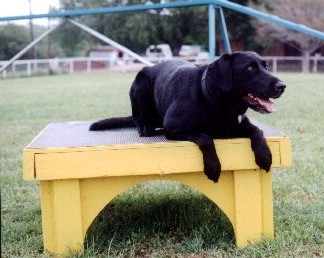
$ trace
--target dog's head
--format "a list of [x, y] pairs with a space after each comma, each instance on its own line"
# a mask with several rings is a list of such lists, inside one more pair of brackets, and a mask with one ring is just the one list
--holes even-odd
[[286, 86], [281, 80], [269, 73], [267, 62], [254, 52], [236, 52], [232, 54], [224, 54], [217, 60], [210, 65], [209, 65], [207, 74], [209, 83], [214, 85], [224, 93], [234, 95], [236, 100], [261, 113], [270, 113], [276, 110], [276, 106], [270, 99], [279, 98], [285, 90]]

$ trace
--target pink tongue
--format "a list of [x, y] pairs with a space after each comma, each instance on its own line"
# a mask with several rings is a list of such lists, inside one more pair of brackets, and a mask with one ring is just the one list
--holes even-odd
[[257, 98], [258, 102], [264, 109], [270, 113], [276, 111], [276, 107], [275, 103], [274, 103], [268, 99], [269, 100], [265, 100], [263, 99]]

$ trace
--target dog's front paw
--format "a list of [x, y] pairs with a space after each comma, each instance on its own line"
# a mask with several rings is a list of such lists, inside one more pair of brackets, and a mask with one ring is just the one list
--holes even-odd
[[101, 124], [98, 122], [94, 122], [96, 123], [91, 124], [89, 128], [90, 131], [96, 131], [101, 130]]
[[144, 127], [138, 127], [138, 130], [140, 137], [149, 137], [154, 136], [155, 130], [155, 128], [147, 126], [142, 126]]
[[217, 183], [219, 179], [221, 171], [221, 165], [219, 161], [217, 159], [217, 161], [207, 164], [205, 162], [205, 166], [204, 171], [207, 177], [215, 183]]
[[258, 146], [257, 149], [254, 150], [255, 156], [255, 160], [257, 165], [262, 169], [267, 171], [268, 173], [270, 170], [270, 169], [272, 162], [272, 155], [270, 150], [267, 144], [265, 143], [263, 146], [261, 145]]

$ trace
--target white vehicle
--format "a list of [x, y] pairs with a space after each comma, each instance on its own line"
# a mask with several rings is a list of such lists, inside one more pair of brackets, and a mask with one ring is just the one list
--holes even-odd
[[173, 56], [170, 46], [167, 44], [161, 44], [157, 45], [150, 45], [146, 50], [146, 56], [149, 57], [155, 57], [172, 58]]
[[185, 57], [189, 57], [198, 56], [201, 51], [202, 53], [202, 50], [200, 46], [196, 45], [182, 45], [182, 46], [179, 52], [179, 56]]
[[94, 58], [98, 57], [102, 58], [106, 58], [107, 61], [105, 61], [106, 65], [110, 66], [118, 64], [121, 62], [124, 55], [124, 53], [118, 49], [114, 47], [108, 46], [99, 46], [97, 47], [91, 48], [88, 53], [89, 58], [90, 57], [94, 57]]

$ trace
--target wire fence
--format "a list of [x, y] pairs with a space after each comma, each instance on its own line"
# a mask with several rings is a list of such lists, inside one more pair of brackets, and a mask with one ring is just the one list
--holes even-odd
[[[132, 57], [125, 57], [117, 59], [94, 57], [74, 57], [72, 58], [37, 59], [29, 60], [18, 60], [2, 72], [2, 78], [13, 77], [30, 76], [50, 74], [71, 74], [83, 72], [89, 73], [102, 70], [126, 72], [139, 71], [144, 65], [136, 62]], [[262, 57], [268, 62], [270, 71], [275, 72], [300, 72], [304, 71], [303, 66], [306, 62], [303, 62], [303, 57], [270, 56], [269, 56]], [[203, 65], [209, 62], [208, 58], [192, 57], [174, 57], [170, 58], [156, 57], [146, 57], [147, 60], [153, 63], [160, 63], [172, 59], [183, 59], [191, 62], [197, 65]], [[324, 57], [312, 56], [309, 60], [309, 71], [313, 73], [324, 73]], [[7, 61], [0, 61], [0, 67], [6, 64]]]

